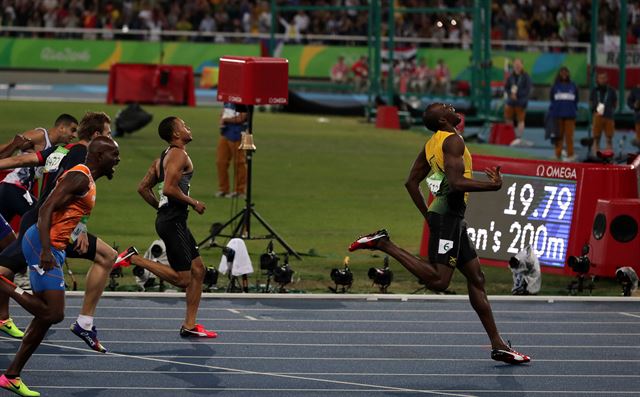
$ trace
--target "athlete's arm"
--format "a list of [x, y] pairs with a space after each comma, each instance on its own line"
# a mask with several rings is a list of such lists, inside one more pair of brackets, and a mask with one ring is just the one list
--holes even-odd
[[15, 151], [20, 150], [27, 150], [32, 149], [34, 145], [31, 139], [23, 135], [16, 135], [9, 143], [5, 145], [1, 145], [0, 154], [0, 159], [3, 159], [12, 156]]
[[75, 197], [80, 196], [88, 192], [89, 188], [89, 179], [83, 172], [70, 172], [62, 179], [51, 193], [39, 210], [37, 223], [41, 242], [42, 250], [40, 258], [40, 266], [45, 270], [51, 270], [55, 264], [55, 260], [51, 252], [50, 238], [51, 220], [54, 211], [67, 206]]
[[464, 177], [465, 168], [463, 158], [465, 147], [463, 139], [457, 134], [453, 134], [446, 138], [443, 143], [444, 165], [444, 171], [452, 191], [470, 192], [475, 191], [492, 191], [499, 190], [502, 185], [502, 180], [499, 171], [500, 167], [495, 167], [484, 170], [490, 180], [488, 181], [482, 181], [471, 179]]
[[40, 161], [36, 153], [27, 153], [21, 155], [0, 159], [0, 170], [18, 168], [23, 167], [36, 166], [40, 164]]
[[155, 159], [152, 163], [147, 172], [143, 178], [140, 182], [137, 190], [140, 195], [147, 203], [155, 209], [158, 209], [159, 202], [153, 190], [158, 182], [157, 167], [158, 167], [159, 159]]
[[43, 130], [37, 129], [33, 129], [35, 130], [30, 130], [23, 133], [22, 136], [31, 141], [33, 146], [36, 150], [40, 150], [44, 149], [45, 143], [45, 135]]
[[164, 160], [164, 181], [163, 194], [175, 200], [181, 201], [191, 206], [200, 214], [204, 213], [205, 208], [204, 204], [194, 199], [183, 193], [179, 186], [179, 181], [188, 162], [188, 155], [182, 150], [169, 150]]
[[420, 182], [426, 178], [430, 171], [430, 165], [427, 160], [424, 147], [420, 152], [415, 160], [405, 183], [405, 187], [414, 203], [420, 212], [426, 219], [428, 211], [428, 207], [424, 196], [420, 187]]

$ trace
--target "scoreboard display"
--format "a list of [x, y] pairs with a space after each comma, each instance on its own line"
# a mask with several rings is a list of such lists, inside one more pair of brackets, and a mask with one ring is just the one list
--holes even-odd
[[[467, 210], [468, 234], [480, 257], [506, 261], [530, 244], [542, 265], [563, 267], [566, 260], [576, 195], [576, 181], [503, 174], [503, 188], [499, 191], [493, 192], [471, 193]], [[477, 179], [487, 178], [483, 172], [475, 171], [473, 177]]]
[[[495, 192], [473, 192], [469, 194], [466, 216], [469, 237], [483, 264], [505, 266], [511, 257], [530, 244], [539, 259], [544, 273], [573, 275], [573, 271], [566, 265], [569, 256], [580, 256], [584, 245], [589, 243], [598, 199], [638, 198], [639, 167], [580, 163], [569, 163], [473, 155], [473, 179], [487, 180], [483, 170], [489, 167], [500, 166], [503, 179], [502, 189]], [[419, 255], [427, 257], [429, 228], [425, 221]]]

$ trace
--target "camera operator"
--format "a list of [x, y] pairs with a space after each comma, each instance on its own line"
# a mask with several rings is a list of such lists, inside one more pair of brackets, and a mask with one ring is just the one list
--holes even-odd
[[[220, 117], [220, 135], [217, 146], [217, 157], [216, 161], [218, 180], [218, 191], [214, 196], [219, 197], [232, 198], [237, 197], [243, 198], [245, 196], [247, 177], [247, 170], [245, 150], [240, 149], [241, 134], [248, 129], [248, 108], [244, 105], [225, 102], [223, 106], [223, 111]], [[233, 191], [230, 190], [230, 185], [228, 173], [228, 169], [231, 162], [233, 162], [235, 178]]]

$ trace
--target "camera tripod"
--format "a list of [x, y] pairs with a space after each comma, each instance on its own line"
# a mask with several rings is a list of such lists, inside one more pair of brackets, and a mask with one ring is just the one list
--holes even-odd
[[[248, 120], [247, 139], [242, 139], [241, 148], [246, 151], [247, 169], [247, 185], [245, 202], [245, 206], [239, 212], [226, 222], [219, 227], [211, 229], [210, 235], [197, 245], [201, 246], [218, 235], [220, 236], [232, 238], [238, 237], [246, 240], [269, 239], [274, 238], [286, 249], [289, 254], [294, 255], [297, 259], [301, 259], [300, 255], [265, 221], [255, 209], [252, 200], [252, 158], [256, 148], [253, 142], [252, 134], [254, 105], [247, 105], [248, 111], [247, 122]], [[251, 218], [253, 215], [258, 221], [270, 234], [263, 236], [253, 236], [251, 233]], [[223, 230], [238, 220], [240, 220], [233, 229], [232, 233], [228, 235], [220, 234]]]

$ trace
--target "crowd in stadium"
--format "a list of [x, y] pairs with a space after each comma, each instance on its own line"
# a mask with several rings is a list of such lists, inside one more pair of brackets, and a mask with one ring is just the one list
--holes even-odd
[[[187, 0], [183, 1], [159, 0], [2, 0], [2, 26], [61, 28], [100, 28], [186, 31], [205, 32], [269, 33], [271, 23], [270, 2], [263, 0]], [[492, 39], [500, 40], [588, 42], [590, 38], [591, 0], [506, 0], [492, 3]], [[442, 14], [396, 13], [396, 37], [444, 39], [469, 45], [473, 22], [470, 15], [453, 15], [446, 12], [447, 7], [469, 6], [469, 0], [436, 0], [428, 2], [413, 0], [396, 0], [396, 9], [430, 6], [443, 8]], [[291, 40], [303, 42], [307, 34], [365, 36], [368, 32], [368, 13], [351, 9], [342, 11], [290, 11], [278, 14], [278, 31], [287, 33]], [[619, 0], [601, 0], [599, 18], [602, 33], [615, 32], [619, 25]], [[629, 26], [628, 43], [637, 43], [640, 36], [640, 3], [628, 2]], [[364, 0], [290, 0], [278, 2], [284, 5], [329, 5], [352, 6], [367, 4]], [[385, 33], [387, 16], [383, 15], [381, 31]]]

